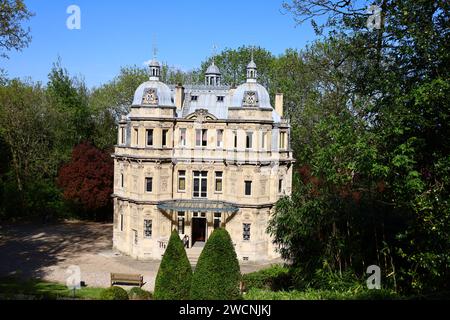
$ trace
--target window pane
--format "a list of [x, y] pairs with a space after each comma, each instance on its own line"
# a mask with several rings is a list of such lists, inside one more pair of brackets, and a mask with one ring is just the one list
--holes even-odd
[[202, 146], [207, 146], [207, 129], [203, 129], [205, 130], [202, 130]]
[[201, 131], [202, 130], [198, 129], [196, 131], [196, 146], [201, 146]]
[[148, 192], [152, 192], [152, 179], [153, 178], [149, 177], [147, 178], [146, 179], [146, 191]]
[[152, 235], [152, 220], [145, 219], [144, 222], [144, 237], [146, 238], [150, 238]]
[[222, 190], [222, 179], [217, 179], [216, 182], [216, 190], [217, 192], [221, 192]]
[[187, 145], [186, 144], [186, 130], [185, 128], [181, 128], [180, 131], [180, 144], [183, 146]]
[[153, 145], [153, 129], [148, 129], [147, 132], [147, 145], [149, 146]]
[[185, 179], [184, 177], [180, 177], [179, 180], [179, 184], [178, 189], [181, 190], [185, 190]]
[[199, 197], [199, 178], [194, 178], [194, 189], [193, 196], [195, 197]]
[[251, 195], [251, 183], [253, 182], [249, 181], [245, 181], [245, 195]]
[[262, 143], [261, 144], [262, 148], [265, 148], [265, 142], [267, 133], [266, 135], [266, 133], [262, 133]]
[[135, 135], [135, 144], [138, 145], [139, 143], [139, 133], [138, 129], [134, 129]]
[[207, 181], [206, 179], [202, 179], [201, 184], [201, 197], [207, 197]]
[[167, 144], [167, 138], [168, 130], [163, 130], [162, 133], [162, 146], [166, 146]]
[[185, 229], [185, 223], [184, 212], [178, 212], [178, 224], [177, 226], [179, 235], [180, 234], [184, 234], [185, 232], [184, 227]]
[[248, 223], [244, 223], [243, 226], [243, 240], [250, 240], [250, 224]]
[[217, 147], [222, 147], [223, 139], [223, 130], [218, 130], [217, 133]]
[[247, 133], [246, 136], [246, 148], [252, 148], [252, 133]]

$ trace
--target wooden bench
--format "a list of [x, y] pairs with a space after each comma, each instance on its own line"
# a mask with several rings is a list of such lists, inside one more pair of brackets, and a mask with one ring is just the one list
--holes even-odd
[[115, 284], [128, 284], [137, 285], [140, 287], [142, 287], [144, 283], [143, 282], [143, 275], [135, 274], [129, 274], [111, 273], [111, 287]]

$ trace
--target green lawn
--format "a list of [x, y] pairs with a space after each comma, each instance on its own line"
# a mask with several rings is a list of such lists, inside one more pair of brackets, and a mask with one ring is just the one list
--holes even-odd
[[350, 291], [342, 292], [334, 290], [324, 290], [310, 289], [303, 291], [291, 290], [293, 291], [275, 291], [251, 288], [244, 296], [244, 300], [390, 300], [403, 299], [402, 297], [392, 292], [385, 290], [366, 290], [362, 292], [352, 292]]
[[[74, 298], [73, 291], [68, 289], [65, 285], [56, 283], [48, 282], [36, 279], [30, 280], [21, 280], [13, 278], [0, 278], [0, 299], [15, 299], [20, 298], [21, 295], [35, 299], [53, 299]], [[100, 299], [100, 294], [103, 288], [85, 287], [75, 291], [75, 298], [80, 299]]]

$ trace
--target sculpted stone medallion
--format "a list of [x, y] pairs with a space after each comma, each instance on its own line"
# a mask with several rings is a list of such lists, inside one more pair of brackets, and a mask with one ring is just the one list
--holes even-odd
[[249, 107], [257, 107], [258, 105], [258, 96], [256, 91], [247, 91], [244, 93], [243, 104], [244, 106]]
[[158, 105], [158, 101], [157, 90], [154, 88], [146, 88], [144, 91], [142, 102], [142, 104], [149, 105]]

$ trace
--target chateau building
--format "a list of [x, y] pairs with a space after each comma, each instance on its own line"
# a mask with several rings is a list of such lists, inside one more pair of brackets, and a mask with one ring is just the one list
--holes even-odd
[[257, 82], [257, 67], [253, 60], [247, 65], [247, 81], [235, 88], [221, 84], [221, 71], [213, 62], [206, 71], [204, 85], [169, 86], [160, 81], [161, 66], [154, 58], [150, 64], [150, 78], [137, 88], [129, 114], [121, 119], [119, 126], [118, 139], [114, 155], [114, 220], [113, 245], [118, 250], [139, 259], [161, 259], [172, 230], [177, 230], [187, 249], [201, 247], [215, 228], [224, 227], [230, 234], [240, 261], [263, 261], [279, 257], [266, 229], [276, 201], [281, 197], [291, 193], [293, 157], [290, 145], [290, 124], [283, 116], [283, 95], [278, 93], [274, 98], [275, 109], [271, 104], [268, 91]]

